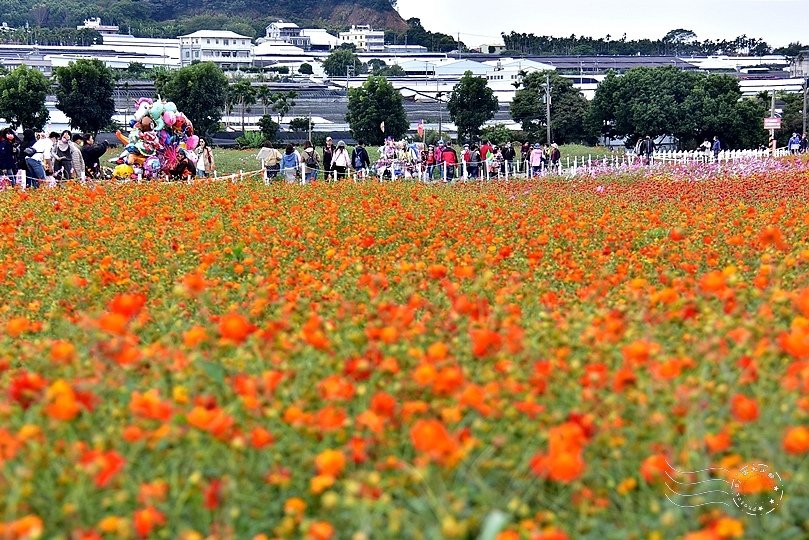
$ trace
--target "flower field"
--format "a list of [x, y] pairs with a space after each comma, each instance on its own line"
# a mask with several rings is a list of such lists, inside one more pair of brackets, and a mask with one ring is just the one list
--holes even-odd
[[[786, 162], [739, 172], [716, 172], [691, 182], [680, 172], [447, 186], [395, 183], [289, 185], [252, 183], [136, 184], [0, 193], [0, 539], [440, 539], [806, 539], [809, 527], [809, 165]], [[696, 498], [686, 508], [667, 499], [667, 473], [716, 467], [715, 477], [728, 478], [748, 463], [766, 463], [781, 475], [784, 498], [772, 514], [750, 515], [726, 499]], [[766, 479], [744, 489], [747, 497], [768, 498], [773, 484]]]

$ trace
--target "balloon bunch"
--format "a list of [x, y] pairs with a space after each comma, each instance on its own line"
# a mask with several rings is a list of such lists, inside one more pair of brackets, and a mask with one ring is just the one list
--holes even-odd
[[165, 101], [158, 96], [157, 100], [142, 97], [136, 101], [134, 117], [130, 123], [130, 131], [128, 137], [116, 130], [116, 136], [124, 147], [124, 151], [114, 161], [117, 165], [112, 173], [119, 178], [143, 177], [148, 179], [160, 177], [161, 173], [168, 174], [177, 164], [177, 158], [181, 149], [194, 164], [198, 158], [193, 151], [199, 143], [199, 137], [195, 135], [192, 122], [170, 101]]

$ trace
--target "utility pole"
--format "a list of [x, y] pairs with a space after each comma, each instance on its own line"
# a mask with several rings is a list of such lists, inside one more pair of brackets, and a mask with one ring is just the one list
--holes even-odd
[[552, 144], [551, 137], [551, 90], [549, 74], [546, 74], [546, 83], [545, 87], [546, 99], [546, 121], [547, 127], [547, 144]]
[[[771, 104], [771, 112], [770, 117], [773, 118], [775, 117], [775, 91], [774, 89], [772, 93]], [[774, 129], [770, 129], [770, 138], [773, 139], [774, 137], [775, 130]], [[777, 148], [777, 143], [776, 146]]]
[[442, 110], [440, 98], [441, 94], [439, 91], [439, 81], [436, 76], [436, 101], [439, 114], [439, 135], [438, 133], [439, 140], [442, 139]]
[[809, 76], [804, 77], [803, 94], [803, 134], [807, 134], [807, 94], [809, 94]]
[[308, 139], [311, 143], [312, 139], [312, 127], [311, 110], [308, 115]]

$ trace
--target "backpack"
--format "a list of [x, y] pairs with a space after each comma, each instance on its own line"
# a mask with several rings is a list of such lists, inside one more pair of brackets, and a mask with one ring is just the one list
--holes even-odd
[[356, 151], [355, 149], [354, 163], [354, 167], [355, 169], [359, 169], [363, 168], [364, 163], [362, 155], [362, 153], [358, 148]]
[[312, 169], [317, 168], [318, 165], [315, 153], [314, 151], [310, 153], [307, 153], [307, 157], [305, 161], [305, 165], [309, 168]]

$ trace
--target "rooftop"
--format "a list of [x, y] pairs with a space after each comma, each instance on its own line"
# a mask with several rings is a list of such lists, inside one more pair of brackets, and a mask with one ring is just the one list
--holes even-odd
[[219, 30], [200, 30], [190, 34], [179, 36], [181, 38], [187, 37], [202, 38], [224, 38], [245, 39], [252, 40], [250, 36], [241, 35], [231, 31]]

